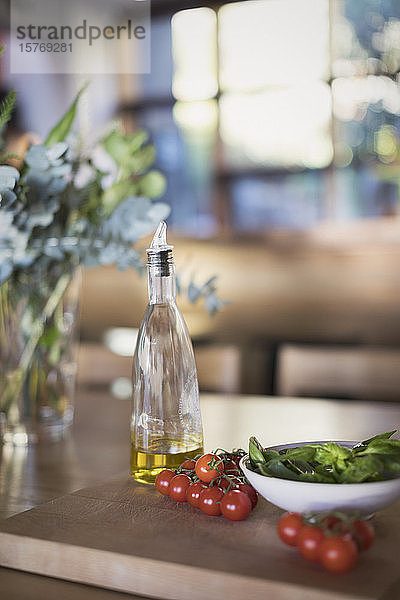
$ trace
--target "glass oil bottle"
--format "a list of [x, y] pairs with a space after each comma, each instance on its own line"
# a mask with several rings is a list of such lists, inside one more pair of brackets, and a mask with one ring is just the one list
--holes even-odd
[[196, 368], [192, 345], [183, 317], [176, 304], [175, 270], [171, 246], [166, 243], [166, 223], [161, 220], [148, 251], [148, 280], [149, 302], [139, 332], [133, 362], [133, 406], [131, 422], [131, 448], [130, 471], [132, 478], [143, 483], [153, 483], [157, 474], [164, 468], [176, 468], [187, 458], [191, 458], [203, 452], [203, 438]]

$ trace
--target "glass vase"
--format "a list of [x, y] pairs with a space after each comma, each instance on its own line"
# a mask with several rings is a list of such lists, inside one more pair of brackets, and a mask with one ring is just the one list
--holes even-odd
[[77, 338], [77, 317], [81, 275], [79, 269], [73, 273], [64, 273], [52, 281], [42, 280], [39, 287], [34, 283], [7, 281], [0, 288], [0, 442], [18, 445], [60, 439], [65, 435], [73, 421], [74, 393], [75, 389]]

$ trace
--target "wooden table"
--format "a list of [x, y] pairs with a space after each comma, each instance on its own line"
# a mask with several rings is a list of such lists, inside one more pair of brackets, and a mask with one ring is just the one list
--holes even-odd
[[[82, 390], [77, 395], [75, 427], [72, 436], [63, 442], [28, 448], [3, 448], [1, 456], [0, 483], [0, 517], [7, 517], [83, 487], [98, 483], [128, 470], [130, 401], [116, 399], [103, 389]], [[237, 396], [201, 395], [206, 448], [241, 446], [245, 448], [249, 436], [255, 433], [264, 444], [315, 439], [365, 439], [377, 432], [400, 427], [400, 404], [380, 404], [343, 401]], [[125, 594], [0, 568], [0, 597], [10, 600], [29, 600], [39, 598], [55, 597], [59, 600], [74, 598], [85, 600], [123, 600]], [[394, 600], [400, 597], [400, 576], [398, 582], [381, 600]]]

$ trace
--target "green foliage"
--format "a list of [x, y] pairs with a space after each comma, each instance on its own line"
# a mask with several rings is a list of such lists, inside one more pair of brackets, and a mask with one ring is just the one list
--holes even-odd
[[116, 129], [114, 129], [103, 139], [103, 146], [110, 156], [114, 159], [115, 163], [124, 168], [131, 168], [130, 158], [137, 153], [147, 144], [149, 137], [146, 131], [141, 130], [131, 135], [124, 135]]
[[216, 284], [217, 276], [215, 275], [201, 285], [196, 285], [192, 279], [190, 282], [188, 288], [188, 298], [192, 303], [196, 303], [199, 298], [204, 297], [205, 299], [205, 305], [209, 313], [213, 315], [217, 312], [224, 306], [228, 305], [230, 301], [223, 300], [218, 297]]
[[386, 432], [364, 441], [350, 449], [333, 442], [317, 444], [307, 444], [297, 447], [278, 451], [264, 449], [255, 437], [251, 437], [249, 441], [249, 453], [251, 469], [265, 476], [319, 483], [357, 483], [382, 480], [400, 472], [400, 440], [389, 439], [397, 430]]
[[[133, 244], [141, 237], [155, 230], [159, 222], [168, 216], [170, 209], [166, 203], [153, 201], [164, 193], [166, 185], [164, 175], [152, 168], [155, 158], [155, 148], [149, 141], [148, 133], [141, 130], [127, 136], [115, 127], [99, 140], [96, 145], [88, 154], [80, 155], [77, 144], [68, 145], [65, 140], [71, 132], [79, 100], [87, 85], [78, 92], [71, 106], [49, 134], [44, 144], [33, 145], [27, 151], [21, 171], [7, 165], [0, 165], [0, 285], [7, 280], [23, 281], [43, 299], [50, 292], [41, 287], [44, 273], [49, 281], [57, 281], [62, 273], [71, 273], [78, 263], [87, 266], [116, 264], [121, 269], [134, 268], [140, 271], [144, 266]], [[201, 286], [189, 284], [188, 295], [192, 302], [203, 296], [208, 310], [213, 314], [225, 303], [217, 297], [214, 276]], [[15, 99], [15, 95], [12, 91], [7, 97], [1, 109], [0, 124], [8, 121]], [[41, 344], [46, 345], [48, 341], [43, 337]], [[98, 164], [99, 151], [103, 161]]]
[[15, 104], [16, 98], [16, 94], [15, 90], [11, 90], [7, 95], [0, 105], [0, 134], [7, 123], [10, 121]]
[[87, 87], [88, 85], [88, 81], [79, 91], [76, 96], [75, 99], [70, 107], [60, 120], [54, 127], [50, 132], [46, 138], [45, 145], [49, 147], [60, 142], [63, 142], [70, 131], [73, 123], [75, 119], [78, 103], [81, 96]]
[[141, 178], [138, 184], [139, 193], [144, 196], [148, 198], [157, 198], [163, 195], [166, 189], [166, 183], [165, 179], [159, 171], [151, 170], [144, 174]]

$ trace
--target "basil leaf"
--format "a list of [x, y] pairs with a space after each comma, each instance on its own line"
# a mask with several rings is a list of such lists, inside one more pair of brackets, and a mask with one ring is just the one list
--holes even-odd
[[266, 476], [271, 477], [273, 477], [276, 476], [269, 472], [269, 471], [266, 465], [261, 463], [258, 463], [257, 465], [257, 469], [260, 474]]
[[295, 480], [300, 480], [300, 475], [296, 473], [283, 464], [280, 460], [276, 460], [272, 459], [267, 465], [267, 469], [268, 473], [276, 477], [284, 479]]
[[316, 461], [323, 465], [332, 465], [336, 459], [346, 459], [351, 456], [351, 452], [349, 449], [339, 445], [333, 442], [329, 442], [325, 444], [314, 445], [316, 449], [315, 458]]
[[293, 459], [289, 462], [301, 473], [313, 473], [314, 469], [312, 465], [308, 462], [304, 460]]
[[359, 451], [358, 455], [375, 454], [383, 454], [392, 455], [400, 457], [400, 440], [395, 440], [384, 439], [373, 441], [360, 452]]
[[372, 442], [376, 440], [389, 439], [395, 432], [396, 434], [397, 430], [393, 430], [393, 431], [386, 432], [379, 434], [376, 435], [371, 438], [367, 439], [360, 443], [363, 445], [368, 445]]
[[257, 439], [254, 436], [249, 439], [249, 455], [251, 460], [253, 464], [261, 463], [265, 463], [266, 462], [262, 451], [263, 449]]
[[358, 483], [366, 481], [380, 481], [386, 478], [390, 478], [392, 473], [400, 473], [400, 439], [389, 439], [397, 430], [377, 435], [350, 449], [333, 442], [306, 445], [283, 449], [279, 451], [264, 449], [255, 437], [250, 438], [249, 445], [250, 462], [254, 470], [266, 476], [301, 481], [321, 483]]
[[378, 476], [382, 479], [384, 467], [383, 463], [375, 456], [357, 456], [350, 462], [345, 470], [339, 474], [339, 481], [342, 483], [359, 483], [367, 480], [372, 477], [376, 478]]
[[317, 465], [315, 469], [315, 472], [325, 478], [328, 479], [333, 482], [338, 482], [338, 478], [335, 472], [331, 469], [327, 467], [321, 465]]
[[273, 450], [263, 449], [262, 453], [265, 461], [266, 462], [270, 461], [272, 459], [279, 458], [279, 454], [277, 451]]
[[317, 450], [312, 446], [306, 445], [304, 446], [287, 449], [284, 455], [284, 459], [295, 459], [304, 461], [308, 462], [312, 462], [314, 460]]
[[392, 431], [386, 432], [379, 434], [376, 435], [368, 439], [361, 442], [352, 448], [352, 453], [355, 454], [362, 452], [368, 445], [378, 440], [383, 440], [388, 439], [398, 430], [394, 430]]
[[379, 458], [382, 462], [384, 466], [385, 470], [391, 471], [394, 472], [400, 472], [400, 457], [396, 456], [392, 456], [380, 455]]
[[333, 475], [328, 473], [320, 473], [314, 472], [312, 473], [304, 473], [300, 476], [299, 480], [301, 481], [315, 483], [337, 483], [337, 482]]

